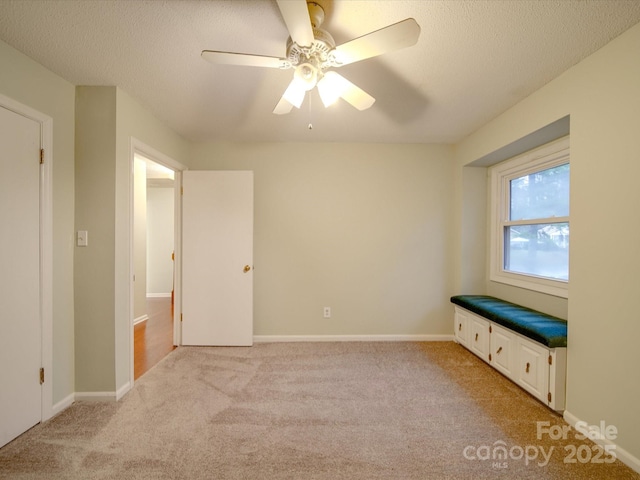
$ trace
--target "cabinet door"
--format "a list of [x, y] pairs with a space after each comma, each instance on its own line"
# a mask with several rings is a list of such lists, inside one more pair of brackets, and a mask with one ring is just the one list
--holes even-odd
[[521, 337], [518, 337], [517, 368], [515, 381], [523, 388], [545, 403], [547, 403], [549, 368], [548, 362], [549, 350], [533, 342], [531, 342]]
[[461, 308], [456, 307], [454, 317], [454, 332], [455, 340], [462, 345], [467, 346], [467, 342], [468, 318], [465, 312]]
[[490, 339], [490, 364], [508, 378], [514, 379], [514, 374], [516, 351], [516, 339], [514, 334], [508, 330], [494, 324], [492, 328]]
[[470, 336], [468, 339], [469, 348], [484, 361], [489, 362], [490, 330], [490, 323], [486, 320], [478, 316], [471, 314], [469, 317], [469, 323], [470, 327], [469, 330]]

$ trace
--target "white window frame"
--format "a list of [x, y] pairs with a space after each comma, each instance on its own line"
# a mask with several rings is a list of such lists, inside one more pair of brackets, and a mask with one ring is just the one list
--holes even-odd
[[[568, 298], [569, 281], [550, 279], [529, 274], [515, 273], [504, 269], [504, 227], [515, 224], [509, 220], [510, 181], [521, 176], [569, 163], [569, 137], [567, 136], [495, 165], [489, 169], [490, 189], [490, 280], [497, 282], [561, 297]], [[554, 222], [569, 222], [569, 217], [553, 217]], [[524, 223], [544, 223], [550, 219], [536, 219]]]

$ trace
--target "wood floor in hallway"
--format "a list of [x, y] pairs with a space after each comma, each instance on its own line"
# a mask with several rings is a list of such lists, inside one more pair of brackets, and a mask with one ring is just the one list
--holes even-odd
[[147, 310], [149, 318], [145, 321], [139, 323], [134, 326], [134, 379], [137, 379], [151, 368], [175, 348], [173, 344], [173, 315], [171, 303], [171, 298], [167, 297], [159, 298], [147, 298]]

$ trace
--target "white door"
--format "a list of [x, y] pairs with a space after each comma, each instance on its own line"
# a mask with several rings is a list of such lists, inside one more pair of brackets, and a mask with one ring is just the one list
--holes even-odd
[[39, 379], [39, 371], [41, 366], [42, 344], [40, 310], [40, 198], [39, 191], [40, 123], [0, 107], [0, 263], [1, 267], [0, 284], [0, 370], [0, 447], [41, 421], [42, 390]]
[[253, 171], [184, 171], [183, 176], [182, 223], [182, 345], [249, 346], [253, 344]]

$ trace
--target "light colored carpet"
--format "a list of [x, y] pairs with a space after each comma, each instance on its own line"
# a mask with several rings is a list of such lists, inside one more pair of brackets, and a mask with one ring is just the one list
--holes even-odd
[[[135, 387], [119, 403], [77, 403], [52, 420], [34, 428], [0, 450], [0, 479], [252, 479], [478, 479], [482, 478], [545, 479], [639, 479], [639, 475], [620, 463], [565, 463], [567, 445], [593, 447], [588, 441], [576, 441], [572, 432], [566, 440], [537, 439], [536, 421], [564, 426], [563, 420], [457, 344], [449, 342], [419, 343], [357, 343], [303, 343], [259, 344], [249, 348], [178, 348], [135, 383]], [[506, 459], [479, 459], [500, 444], [510, 451]], [[536, 459], [516, 458], [522, 453], [541, 449], [552, 454], [547, 464], [540, 453]]]

